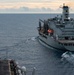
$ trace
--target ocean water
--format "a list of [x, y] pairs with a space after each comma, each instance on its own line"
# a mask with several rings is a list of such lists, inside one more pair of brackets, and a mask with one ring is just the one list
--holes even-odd
[[[39, 19], [47, 19], [55, 16], [57, 14], [0, 14], [0, 58], [2, 59], [9, 58], [7, 59], [12, 59], [16, 60], [19, 64], [19, 65], [24, 66], [27, 68], [27, 75], [31, 75], [32, 73], [33, 67], [36, 67], [36, 71], [35, 75], [74, 75], [74, 64], [70, 62], [72, 61], [72, 60], [69, 62], [65, 60], [63, 61], [61, 61], [62, 57], [61, 56], [64, 52], [65, 51], [56, 50], [48, 48], [39, 43], [37, 37], [38, 37], [37, 26], [38, 28], [38, 23]], [[74, 17], [73, 13], [72, 15], [71, 13], [71, 17]]]

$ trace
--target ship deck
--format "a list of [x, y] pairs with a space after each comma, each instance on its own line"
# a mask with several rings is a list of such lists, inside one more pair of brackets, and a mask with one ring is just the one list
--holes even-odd
[[8, 60], [0, 60], [0, 75], [11, 75], [10, 68], [10, 64]]
[[74, 40], [58, 40], [58, 42], [63, 43], [73, 43], [74, 45]]

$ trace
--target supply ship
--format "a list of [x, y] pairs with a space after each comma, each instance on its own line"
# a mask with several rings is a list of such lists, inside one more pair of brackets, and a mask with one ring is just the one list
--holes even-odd
[[74, 19], [72, 18], [70, 18], [69, 11], [69, 7], [66, 5], [64, 3], [62, 7], [61, 7], [63, 11], [61, 16], [59, 18], [58, 14], [56, 17], [47, 19], [48, 20], [43, 20], [39, 19], [39, 25], [38, 29], [39, 37], [38, 37], [40, 41], [51, 47], [55, 49], [62, 50], [74, 51]]

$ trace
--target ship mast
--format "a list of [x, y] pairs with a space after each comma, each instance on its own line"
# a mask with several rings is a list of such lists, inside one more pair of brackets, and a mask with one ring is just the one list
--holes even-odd
[[62, 21], [64, 21], [68, 20], [69, 16], [69, 7], [67, 5], [66, 7], [64, 3], [62, 9], [63, 9], [62, 16]]

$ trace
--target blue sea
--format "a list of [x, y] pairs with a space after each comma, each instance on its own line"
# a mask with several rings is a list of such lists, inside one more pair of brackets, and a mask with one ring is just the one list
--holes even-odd
[[[43, 19], [42, 20], [46, 19], [51, 18], [57, 15], [58, 14], [0, 14], [0, 58], [3, 59], [7, 58], [8, 59], [12, 59], [16, 60], [19, 64], [21, 66], [25, 66], [27, 69], [27, 75], [31, 75], [32, 73], [33, 67], [36, 67], [36, 70], [35, 75], [74, 75], [74, 64], [70, 63], [72, 62], [65, 61], [61, 61], [62, 57], [61, 56], [64, 52], [65, 51], [56, 50], [49, 48], [48, 48], [44, 46], [40, 43], [39, 42], [37, 38], [38, 37], [37, 26], [38, 28], [38, 23], [39, 19]], [[74, 17], [74, 15], [72, 14], [69, 16]]]

